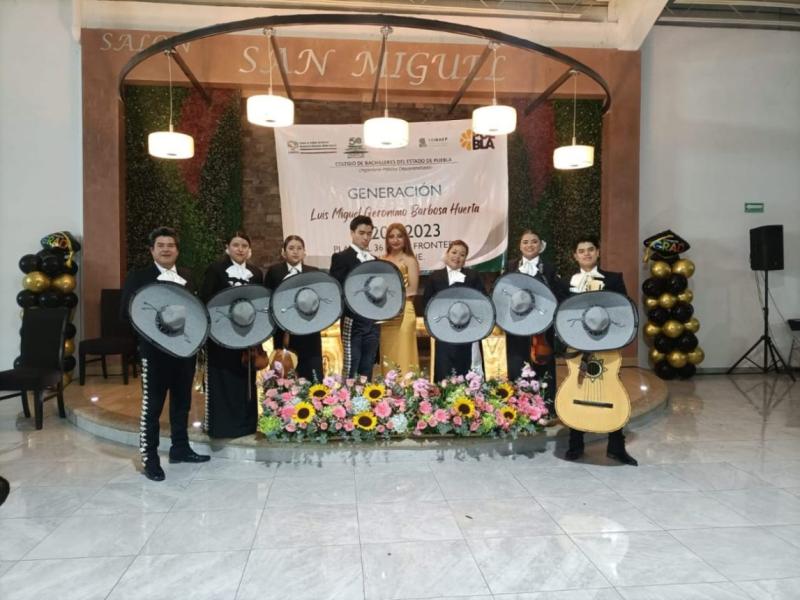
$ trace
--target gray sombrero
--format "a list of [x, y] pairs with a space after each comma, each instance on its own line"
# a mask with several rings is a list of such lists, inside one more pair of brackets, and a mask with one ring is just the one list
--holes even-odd
[[428, 303], [425, 310], [425, 324], [432, 337], [441, 342], [460, 344], [478, 341], [488, 336], [494, 327], [495, 319], [495, 310], [490, 298], [478, 290], [464, 286], [454, 286], [437, 292]]
[[205, 342], [210, 329], [208, 312], [202, 302], [181, 285], [169, 282], [150, 283], [141, 288], [132, 298], [128, 307], [132, 325], [141, 336], [168, 354], [181, 358], [192, 357]]
[[389, 261], [381, 260], [373, 260], [362, 263], [354, 268], [348, 275], [344, 283], [344, 298], [347, 305], [352, 312], [363, 318], [376, 321], [392, 319], [399, 314], [405, 303], [405, 289], [402, 275], [397, 267]]
[[209, 335], [218, 345], [232, 349], [245, 349], [262, 343], [272, 335], [275, 329], [275, 324], [269, 312], [270, 290], [260, 285], [241, 285], [221, 290], [206, 303], [211, 322]]
[[562, 302], [555, 315], [555, 329], [558, 336], [566, 345], [580, 351], [586, 352], [612, 350], [624, 347], [635, 338], [638, 327], [638, 312], [632, 301], [624, 295], [609, 291], [596, 291], [577, 294]]
[[280, 328], [294, 335], [305, 335], [318, 332], [330, 326], [340, 318], [343, 306], [340, 283], [327, 273], [320, 271], [308, 271], [284, 279], [273, 292], [271, 299], [272, 317]]
[[545, 330], [552, 324], [558, 303], [553, 293], [545, 284], [531, 276], [520, 272], [509, 272], [498, 279], [495, 284], [492, 296], [496, 311], [496, 317], [497, 325], [509, 334], [521, 336], [535, 335]]

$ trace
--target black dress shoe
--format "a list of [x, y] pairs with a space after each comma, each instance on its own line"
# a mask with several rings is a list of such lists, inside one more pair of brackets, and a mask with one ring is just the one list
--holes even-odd
[[569, 461], [574, 461], [582, 457], [584, 453], [584, 448], [569, 448], [565, 454], [565, 459]]
[[4, 478], [0, 476], [0, 506], [4, 503], [8, 496], [10, 492], [10, 483]]
[[607, 451], [607, 457], [622, 463], [633, 466], [638, 466], [638, 461], [627, 453], [625, 449], [620, 450], [622, 451], [615, 452], [611, 451]]
[[171, 464], [184, 462], [187, 463], [200, 463], [210, 461], [210, 455], [202, 455], [195, 452], [190, 448], [180, 450], [170, 450], [169, 457], [169, 461]]
[[144, 476], [153, 481], [159, 482], [165, 480], [165, 473], [163, 469], [160, 465], [158, 461], [149, 461], [144, 464], [143, 472]]

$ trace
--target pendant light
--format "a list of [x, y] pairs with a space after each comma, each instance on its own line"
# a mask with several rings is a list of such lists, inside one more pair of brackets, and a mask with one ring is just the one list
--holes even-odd
[[572, 144], [568, 146], [563, 146], [555, 149], [553, 156], [553, 164], [556, 169], [565, 170], [573, 170], [591, 167], [594, 163], [594, 147], [585, 145], [576, 145], [576, 109], [577, 87], [577, 79], [578, 71], [573, 70], [572, 73], [574, 83], [573, 104], [573, 121]]
[[148, 153], [153, 156], [158, 158], [173, 159], [187, 159], [194, 156], [194, 141], [192, 137], [186, 134], [175, 132], [173, 126], [173, 100], [171, 70], [172, 59], [170, 55], [175, 49], [164, 51], [168, 61], [169, 75], [169, 103], [170, 107], [169, 118], [169, 130], [150, 133], [148, 136]]
[[248, 121], [256, 125], [267, 127], [283, 127], [292, 125], [294, 121], [294, 104], [291, 99], [273, 94], [272, 65], [272, 36], [274, 32], [273, 28], [265, 28], [264, 32], [267, 42], [267, 68], [269, 76], [269, 86], [267, 95], [254, 95], [247, 99], [246, 109]]
[[493, 53], [492, 82], [492, 88], [493, 96], [491, 105], [480, 107], [474, 110], [472, 114], [472, 132], [482, 135], [503, 135], [511, 133], [515, 130], [516, 126], [517, 116], [515, 108], [511, 106], [497, 104], [496, 91], [496, 51], [498, 44], [492, 41], [489, 46]]
[[373, 148], [393, 149], [407, 146], [409, 138], [409, 123], [403, 119], [389, 117], [388, 108], [388, 47], [387, 40], [393, 29], [385, 25], [381, 29], [384, 51], [383, 62], [385, 86], [385, 101], [384, 116], [369, 119], [363, 123], [363, 137], [364, 145]]

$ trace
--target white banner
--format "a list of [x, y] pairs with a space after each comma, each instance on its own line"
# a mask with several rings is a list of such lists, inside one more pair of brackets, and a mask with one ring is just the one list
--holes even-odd
[[329, 268], [331, 254], [350, 245], [349, 221], [360, 213], [370, 216], [376, 227], [370, 251], [380, 257], [384, 252], [385, 227], [396, 221], [405, 225], [422, 270], [441, 268], [445, 251], [451, 240], [463, 239], [470, 247], [469, 266], [486, 263], [501, 256], [507, 245], [508, 174], [506, 137], [473, 135], [470, 120], [411, 123], [409, 145], [404, 149], [378, 150], [362, 146], [362, 125], [299, 125], [275, 130], [276, 147], [284, 235], [297, 234], [305, 240], [309, 264], [325, 269]]

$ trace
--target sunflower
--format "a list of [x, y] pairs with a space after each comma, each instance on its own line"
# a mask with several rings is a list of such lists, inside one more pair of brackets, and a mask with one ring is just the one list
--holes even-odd
[[474, 402], [465, 396], [461, 396], [455, 400], [453, 406], [456, 411], [458, 415], [464, 418], [470, 418], [474, 416], [475, 412], [475, 407]]
[[386, 391], [384, 385], [380, 384], [370, 384], [365, 387], [363, 396], [369, 400], [370, 402], [374, 404], [378, 402], [385, 396]]
[[376, 416], [370, 411], [364, 411], [353, 416], [352, 421], [356, 427], [365, 431], [371, 431], [377, 426], [378, 420]]
[[500, 411], [502, 415], [505, 420], [510, 422], [514, 422], [517, 416], [517, 412], [516, 409], [510, 406], [504, 406]]
[[309, 388], [308, 392], [309, 398], [323, 399], [331, 393], [331, 389], [327, 386], [323, 384], [315, 384]]
[[300, 402], [295, 405], [295, 410], [292, 419], [294, 422], [301, 423], [309, 423], [314, 418], [316, 411], [313, 405], [308, 402]]
[[506, 382], [504, 382], [495, 388], [494, 392], [500, 399], [505, 400], [512, 396], [514, 393], [514, 389], [512, 385]]

